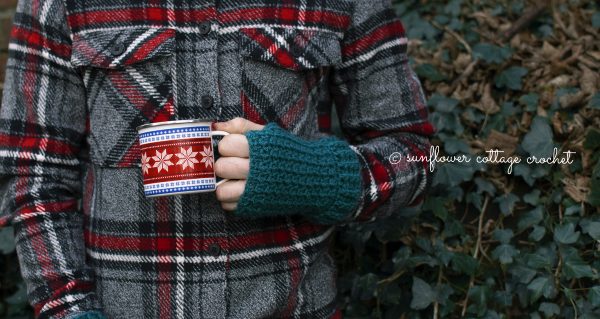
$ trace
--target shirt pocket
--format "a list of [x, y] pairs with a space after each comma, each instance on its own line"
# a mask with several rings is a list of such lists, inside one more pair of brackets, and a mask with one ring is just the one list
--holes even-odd
[[[336, 33], [321, 30], [292, 27], [263, 27], [259, 28], [241, 28], [239, 34], [239, 50], [241, 58], [241, 104], [246, 117], [257, 122], [268, 122], [272, 121], [293, 123], [298, 118], [304, 115], [305, 120], [316, 120], [315, 112], [305, 108], [316, 106], [319, 95], [318, 91], [325, 83], [321, 81], [326, 78], [329, 68], [340, 63], [342, 59], [340, 39]], [[314, 119], [307, 119], [304, 112], [310, 112]]]
[[175, 118], [173, 74], [175, 67], [175, 30], [171, 28], [126, 28], [128, 29], [92, 30], [79, 32], [73, 36], [71, 63], [83, 73], [89, 120], [89, 129], [88, 140], [90, 147], [90, 160], [95, 164], [106, 167], [127, 167], [140, 166], [140, 154], [136, 126], [148, 123], [171, 120]]

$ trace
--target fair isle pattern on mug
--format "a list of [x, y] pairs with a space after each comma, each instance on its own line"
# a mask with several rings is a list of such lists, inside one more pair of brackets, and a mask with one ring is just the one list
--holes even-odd
[[139, 141], [141, 156], [141, 165], [143, 174], [144, 192], [146, 196], [153, 196], [183, 194], [201, 191], [210, 191], [215, 189], [215, 175], [213, 165], [214, 160], [213, 156], [211, 131], [209, 125], [193, 125], [187, 126], [164, 128], [157, 126], [146, 132], [139, 134]]
[[146, 198], [143, 165], [149, 175], [191, 170], [191, 166], [210, 169], [208, 145], [165, 148], [141, 153], [136, 126], [147, 123], [191, 119], [228, 120], [239, 116], [260, 123], [274, 122], [292, 133], [310, 140], [326, 136], [331, 125], [331, 100], [335, 100], [341, 129], [360, 160], [364, 184], [361, 204], [350, 221], [360, 223], [394, 214], [404, 206], [418, 201], [432, 179], [424, 163], [390, 163], [387, 158], [395, 152], [418, 155], [430, 149], [427, 137], [433, 133], [420, 83], [408, 62], [404, 30], [388, 0], [255, 0], [233, 1], [19, 0], [11, 38], [0, 120], [0, 171], [4, 193], [0, 202], [0, 226], [15, 225], [17, 248], [29, 299], [40, 319], [63, 318], [77, 312], [98, 309], [111, 318], [127, 319], [264, 318], [330, 318], [337, 309], [336, 268], [327, 248], [336, 226], [312, 223], [301, 215], [247, 219], [224, 213], [212, 192]]

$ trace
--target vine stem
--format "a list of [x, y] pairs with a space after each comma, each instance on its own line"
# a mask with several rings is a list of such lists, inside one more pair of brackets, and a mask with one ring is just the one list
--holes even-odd
[[[437, 299], [435, 300], [434, 306], [433, 319], [438, 319], [439, 317], [439, 303]], [[440, 285], [442, 280], [442, 276], [443, 270], [441, 265], [440, 264], [438, 275], [437, 283], [438, 289]]]
[[482, 238], [483, 220], [489, 201], [489, 197], [490, 196], [486, 195], [479, 217], [478, 222], [478, 228], [477, 239], [474, 254], [473, 252], [473, 256], [476, 260], [477, 258], [480, 250]]
[[[490, 196], [486, 195], [480, 214], [478, 220], [478, 226], [477, 239], [474, 253], [473, 254], [473, 258], [478, 259], [482, 238], [483, 226], [483, 219], [485, 215], [489, 201], [489, 197]], [[461, 315], [463, 318], [466, 314], [468, 303], [468, 296], [470, 291], [474, 284], [475, 276], [471, 275], [468, 288], [465, 297], [463, 304]]]

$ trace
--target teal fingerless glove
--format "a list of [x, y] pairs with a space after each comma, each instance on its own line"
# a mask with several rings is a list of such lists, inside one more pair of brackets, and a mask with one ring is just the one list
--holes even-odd
[[328, 137], [317, 140], [305, 140], [283, 129], [274, 123], [269, 123], [261, 131], [250, 131], [246, 133], [250, 149], [250, 168], [244, 192], [239, 200], [236, 215], [248, 217], [261, 217], [279, 215], [301, 214], [315, 222], [322, 224], [333, 224], [346, 220], [357, 207], [362, 191], [362, 183], [359, 160], [356, 154], [345, 141], [334, 137]]
[[84, 312], [78, 313], [66, 317], [66, 319], [106, 319], [106, 318], [101, 312], [97, 311], [88, 311]]

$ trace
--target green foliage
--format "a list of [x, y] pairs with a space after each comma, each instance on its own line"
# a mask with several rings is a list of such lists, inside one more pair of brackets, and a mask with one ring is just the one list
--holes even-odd
[[590, 107], [596, 109], [600, 109], [600, 92], [599, 92], [595, 94], [590, 101]]
[[600, 28], [600, 12], [596, 12], [592, 17], [592, 26], [596, 28]]
[[[572, 36], [565, 29], [579, 30], [570, 22], [587, 29], [599, 18], [595, 2], [562, 2], [554, 8], [561, 17], [562, 28], [551, 14], [542, 14], [523, 30], [524, 36], [512, 41], [503, 38], [497, 27], [512, 24], [529, 8], [525, 1], [395, 1], [411, 38], [417, 44], [411, 53], [417, 64], [415, 68], [424, 85], [431, 113], [431, 120], [437, 129], [433, 144], [439, 146], [440, 155], [481, 155], [495, 137], [493, 131], [502, 133], [506, 141], [502, 145], [520, 158], [552, 156], [555, 146], [559, 152], [570, 150], [577, 152], [571, 165], [514, 164], [512, 175], [507, 173], [504, 165], [453, 162], [436, 164], [433, 184], [428, 196], [421, 206], [402, 209], [389, 218], [376, 220], [372, 223], [344, 227], [337, 237], [335, 251], [340, 271], [339, 288], [346, 318], [600, 318], [600, 121], [600, 88], [582, 80], [582, 73], [573, 76], [566, 71], [552, 68], [553, 60], [541, 61], [543, 46], [550, 44], [560, 53]], [[475, 69], [458, 83], [470, 63], [476, 63]], [[600, 50], [600, 45], [589, 43], [588, 50]]]
[[482, 59], [488, 63], [493, 63], [500, 64], [507, 60], [512, 54], [512, 50], [508, 47], [500, 47], [496, 45], [488, 43], [477, 43], [473, 48], [473, 57]]
[[522, 79], [529, 71], [525, 68], [517, 66], [512, 66], [507, 69], [501, 72], [495, 79], [496, 87], [501, 88], [506, 88], [514, 90], [522, 90]]
[[539, 157], [546, 157], [552, 155], [554, 146], [553, 139], [553, 135], [550, 126], [546, 120], [540, 117], [536, 117], [533, 121], [529, 132], [525, 134], [521, 147], [531, 155]]
[[433, 65], [429, 64], [421, 64], [414, 69], [419, 77], [428, 79], [433, 82], [437, 82], [442, 81], [446, 79], [446, 76], [439, 72]]

